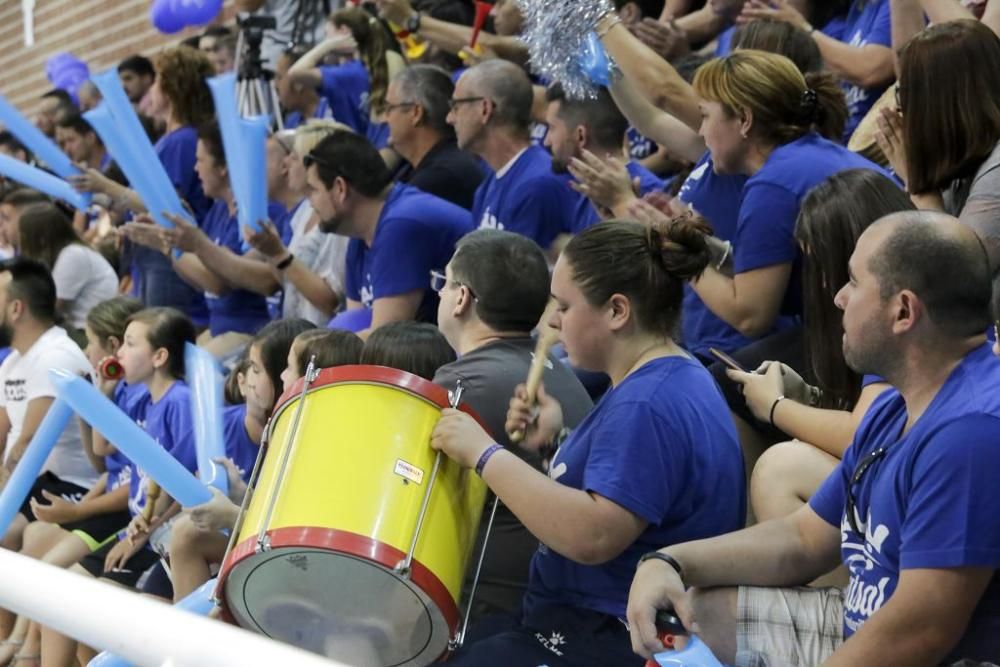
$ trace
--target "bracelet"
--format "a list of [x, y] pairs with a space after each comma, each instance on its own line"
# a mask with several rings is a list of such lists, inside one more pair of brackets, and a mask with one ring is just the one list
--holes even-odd
[[809, 400], [809, 405], [812, 407], [818, 407], [823, 397], [823, 393], [821, 389], [817, 386], [808, 386]]
[[289, 253], [287, 257], [282, 260], [275, 265], [277, 270], [282, 271], [288, 268], [294, 260], [294, 254]]
[[683, 569], [678, 561], [668, 554], [658, 551], [652, 551], [641, 556], [638, 562], [638, 566], [648, 560], [660, 560], [670, 565], [677, 573], [679, 577], [683, 580]]
[[493, 455], [497, 452], [504, 449], [504, 447], [498, 443], [494, 443], [483, 452], [475, 466], [475, 471], [478, 477], [482, 477], [483, 470], [486, 464]]
[[609, 31], [617, 25], [622, 24], [622, 19], [616, 14], [609, 13], [604, 15], [598, 20], [598, 24], [602, 22], [610, 16], [611, 16], [610, 22], [605, 26], [603, 30], [597, 30], [597, 24], [595, 24], [595, 29], [596, 35], [599, 39], [603, 39], [607, 35]]
[[729, 241], [725, 241], [725, 249], [721, 257], [714, 267], [716, 271], [721, 271], [721, 270], [730, 254], [732, 249], [732, 243]]
[[775, 410], [778, 404], [786, 398], [784, 395], [779, 395], [774, 401], [770, 409], [769, 420], [770, 425], [775, 428], [779, 428], [775, 425], [774, 420]]

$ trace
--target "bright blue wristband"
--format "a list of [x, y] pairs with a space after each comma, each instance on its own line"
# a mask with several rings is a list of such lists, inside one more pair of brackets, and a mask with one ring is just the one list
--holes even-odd
[[475, 471], [478, 476], [482, 477], [483, 469], [490, 458], [498, 451], [499, 451], [505, 448], [498, 443], [494, 443], [483, 452], [476, 464]]

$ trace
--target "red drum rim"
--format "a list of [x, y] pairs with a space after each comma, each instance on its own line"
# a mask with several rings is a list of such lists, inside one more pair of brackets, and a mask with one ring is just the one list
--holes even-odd
[[[305, 547], [347, 554], [376, 563], [391, 571], [407, 556], [404, 552], [391, 546], [356, 533], [341, 530], [303, 526], [279, 528], [267, 531], [271, 550], [287, 547]], [[459, 611], [447, 588], [431, 570], [414, 558], [411, 562], [410, 580], [425, 593], [441, 612], [449, 628], [450, 636], [454, 637], [459, 624]], [[215, 596], [223, 605], [226, 620], [232, 621], [224, 593], [231, 572], [243, 560], [255, 554], [257, 537], [253, 536], [236, 545], [221, 566]]]
[[[448, 390], [415, 374], [389, 367], [372, 365], [347, 365], [322, 369], [316, 379], [310, 386], [309, 392], [331, 385], [343, 383], [367, 383], [382, 384], [402, 389], [414, 394], [443, 409], [451, 407]], [[276, 402], [272, 418], [277, 416], [289, 403], [301, 396], [305, 379], [300, 377], [290, 389], [282, 394]], [[470, 415], [491, 435], [491, 431], [476, 412], [463, 402], [457, 409]]]

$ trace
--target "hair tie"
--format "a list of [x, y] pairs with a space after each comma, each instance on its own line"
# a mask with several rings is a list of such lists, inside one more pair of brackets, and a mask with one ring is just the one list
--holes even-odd
[[814, 120], [819, 107], [818, 93], [813, 89], [807, 87], [804, 91], [800, 102], [801, 108], [806, 119], [810, 121]]

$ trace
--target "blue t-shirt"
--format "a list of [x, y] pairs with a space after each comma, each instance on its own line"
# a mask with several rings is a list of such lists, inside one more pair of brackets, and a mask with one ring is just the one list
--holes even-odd
[[242, 479], [248, 482], [251, 475], [260, 449], [259, 444], [250, 439], [245, 426], [245, 420], [247, 409], [245, 403], [224, 408], [223, 415], [223, 438], [225, 445], [226, 456], [233, 461], [240, 471]]
[[[574, 191], [575, 197], [574, 212], [572, 219], [568, 221], [572, 226], [562, 231], [572, 234], [577, 234], [601, 221], [600, 215], [587, 197]], [[663, 191], [665, 185], [663, 181], [636, 161], [631, 161], [625, 166], [632, 180], [639, 178], [639, 194], [643, 195], [655, 191]], [[567, 181], [572, 180], [571, 176]]]
[[781, 264], [793, 264], [792, 272], [780, 312], [784, 315], [800, 316], [802, 312], [801, 278], [801, 254], [794, 237], [794, 229], [802, 200], [811, 189], [835, 173], [849, 169], [868, 168], [887, 174], [881, 168], [857, 154], [814, 133], [808, 133], [803, 137], [774, 149], [760, 170], [748, 179], [743, 189], [736, 232], [733, 242], [733, 267], [736, 274]]
[[535, 145], [526, 148], [499, 177], [496, 172], [489, 174], [476, 191], [472, 211], [472, 220], [476, 227], [498, 229], [517, 233], [532, 239], [545, 250], [563, 230], [574, 228], [573, 217], [575, 213], [576, 194], [562, 177], [553, 172], [549, 152]]
[[[316, 108], [310, 119], [333, 119], [333, 114], [329, 102], [326, 97], [320, 97]], [[283, 122], [283, 127], [287, 130], [296, 129], [306, 121], [299, 111], [290, 111], [285, 116]]]
[[349, 299], [360, 302], [369, 310], [377, 299], [399, 295], [422, 289], [425, 293], [415, 319], [428, 322], [436, 322], [437, 295], [430, 287], [430, 270], [442, 271], [454, 252], [456, 241], [472, 230], [468, 210], [404, 184], [395, 184], [390, 191], [379, 218], [371, 248], [358, 238], [349, 242], [346, 258], [346, 292]]
[[[853, 47], [862, 47], [866, 45], [880, 45], [888, 48], [892, 47], [890, 8], [890, 0], [854, 0], [842, 25], [838, 26], [843, 30], [841, 40]], [[844, 135], [845, 143], [849, 138], [857, 126], [888, 86], [884, 85], [873, 88], [865, 88], [845, 82], [842, 84], [848, 106], [849, 116]]]
[[742, 454], [733, 422], [719, 417], [729, 411], [713, 378], [702, 365], [692, 358], [668, 357], [650, 361], [608, 392], [560, 448], [550, 464], [549, 476], [563, 485], [601, 495], [649, 523], [638, 539], [618, 556], [601, 565], [592, 566], [575, 563], [542, 544], [532, 559], [525, 609], [554, 604], [580, 607], [623, 618], [628, 593], [640, 555], [664, 546], [718, 535], [742, 528], [745, 518], [745, 480]]
[[381, 149], [388, 146], [390, 132], [390, 128], [386, 122], [370, 122], [365, 134], [369, 142], [377, 149]]
[[[209, 312], [209, 329], [213, 337], [227, 332], [254, 333], [268, 321], [266, 297], [243, 289], [234, 289], [223, 295], [205, 294]], [[201, 226], [205, 234], [217, 245], [227, 248], [238, 256], [243, 254], [241, 236], [237, 216], [231, 216], [227, 204], [223, 201], [217, 200], [206, 216]]]
[[[134, 414], [138, 415], [138, 422], [152, 439], [193, 474], [197, 471], [197, 459], [189, 387], [182, 381], [176, 380], [158, 402], [153, 402], [148, 393], [134, 406]], [[147, 476], [144, 470], [130, 462], [130, 485], [129, 510], [133, 517], [140, 514], [146, 505]]]
[[[134, 420], [138, 420], [142, 417], [138, 412], [143, 409], [142, 405], [148, 396], [148, 390], [145, 384], [130, 385], [122, 379], [114, 388], [111, 399], [124, 413]], [[105, 491], [109, 492], [130, 482], [130, 460], [122, 453], [116, 449], [114, 453], [105, 457], [107, 480]]]
[[729, 54], [732, 50], [732, 40], [737, 27], [734, 24], [726, 29], [717, 36], [716, 47], [714, 53], [715, 57], [723, 57]]
[[[950, 375], [925, 411], [905, 435], [901, 435], [907, 420], [906, 402], [894, 388], [882, 393], [869, 409], [842, 461], [809, 502], [812, 509], [828, 523], [841, 529], [842, 557], [852, 576], [845, 598], [844, 629], [845, 640], [885, 604], [894, 593], [902, 569], [978, 567], [1000, 568], [1000, 494], [996, 493], [996, 472], [1000, 467], [1000, 366], [987, 343], [970, 352]], [[1000, 579], [993, 577], [976, 609], [963, 639], [943, 665], [962, 658], [1000, 663]], [[885, 455], [872, 463], [856, 485], [850, 483], [859, 462], [876, 449], [885, 447]], [[846, 516], [847, 493], [854, 493], [857, 523], [865, 535], [856, 535]]]
[[[716, 174], [710, 153], [706, 152], [684, 182], [678, 194], [679, 199], [707, 221], [712, 227], [716, 238], [731, 242], [735, 237], [742, 190], [747, 180], [745, 175]], [[729, 353], [746, 346], [751, 340], [710, 311], [691, 286], [686, 284], [681, 318], [683, 342], [686, 349], [707, 359], [711, 346]]]
[[358, 134], [367, 136], [369, 122], [369, 108], [367, 103], [370, 87], [368, 72], [360, 60], [353, 60], [339, 65], [320, 67], [322, 81], [318, 92], [328, 103], [335, 120], [349, 126]]
[[639, 133], [635, 128], [629, 127], [627, 131], [626, 136], [629, 148], [629, 157], [633, 160], [641, 160], [652, 155], [657, 152], [658, 146], [655, 142]]

